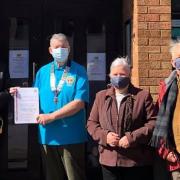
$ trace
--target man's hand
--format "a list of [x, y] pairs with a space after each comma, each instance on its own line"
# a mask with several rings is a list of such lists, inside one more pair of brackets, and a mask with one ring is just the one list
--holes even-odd
[[177, 161], [177, 158], [174, 152], [170, 152], [167, 156], [166, 159], [167, 161], [172, 162], [173, 162], [173, 163]]
[[11, 87], [9, 90], [9, 93], [12, 95], [10, 96], [14, 96], [16, 94], [19, 87]]
[[128, 140], [126, 136], [123, 136], [119, 141], [119, 147], [125, 148], [125, 149], [129, 147], [130, 145]]
[[53, 120], [54, 122], [54, 116], [53, 118], [52, 114], [39, 114], [36, 119], [38, 120], [36, 121], [40, 124], [45, 125], [52, 122]]
[[119, 135], [113, 132], [109, 132], [107, 135], [107, 144], [111, 146], [112, 147], [118, 146], [119, 139]]

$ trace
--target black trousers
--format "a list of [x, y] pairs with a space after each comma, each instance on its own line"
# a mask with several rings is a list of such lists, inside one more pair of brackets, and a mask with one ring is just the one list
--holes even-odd
[[103, 164], [102, 168], [103, 180], [153, 180], [153, 167], [151, 166], [133, 167], [114, 167], [104, 166]]

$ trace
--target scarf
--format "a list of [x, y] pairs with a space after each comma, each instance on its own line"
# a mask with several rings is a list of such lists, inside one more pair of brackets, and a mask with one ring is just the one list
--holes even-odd
[[157, 117], [155, 128], [153, 132], [153, 133], [150, 144], [154, 147], [158, 147], [161, 145], [162, 139], [165, 144], [166, 147], [168, 147], [172, 145], [172, 120], [175, 106], [177, 97], [177, 93], [178, 89], [177, 85], [177, 81], [175, 77], [173, 77], [171, 82], [168, 87], [164, 95], [161, 106], [160, 105], [159, 111]]

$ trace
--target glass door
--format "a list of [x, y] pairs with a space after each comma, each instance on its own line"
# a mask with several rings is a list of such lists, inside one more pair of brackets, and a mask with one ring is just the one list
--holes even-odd
[[[26, 19], [14, 18], [10, 18], [9, 42], [9, 69], [10, 77], [12, 84], [12, 86], [28, 86], [29, 70], [29, 23]], [[28, 164], [28, 125], [15, 125], [14, 123], [13, 110], [13, 102], [12, 100], [10, 107], [9, 115], [8, 136], [8, 168], [11, 169], [15, 169], [22, 168], [26, 169]]]
[[[32, 29], [37, 23], [30, 18], [22, 18], [12, 17], [8, 19], [10, 24], [9, 31], [9, 70], [10, 76], [11, 86], [27, 87], [31, 87], [35, 73], [35, 65], [38, 64], [41, 59], [39, 59], [39, 54], [41, 54], [41, 41], [40, 37], [37, 32], [42, 29], [40, 29], [36, 25], [37, 29]], [[37, 125], [25, 124], [18, 124], [18, 125], [14, 123], [14, 103], [13, 99], [10, 103], [8, 119], [8, 178], [11, 179], [20, 179], [18, 178], [24, 179], [28, 177], [33, 180], [40, 178], [41, 170], [41, 161], [40, 150], [38, 142], [38, 136]]]

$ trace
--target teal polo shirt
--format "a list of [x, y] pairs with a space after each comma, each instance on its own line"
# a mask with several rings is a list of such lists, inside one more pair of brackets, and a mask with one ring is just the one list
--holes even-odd
[[[63, 73], [65, 67], [58, 68], [54, 61], [42, 67], [41, 67], [37, 73], [35, 82], [34, 86], [38, 88], [39, 90], [40, 109], [40, 113], [44, 114], [53, 112], [61, 108], [65, 105], [74, 100], [81, 100], [85, 102], [89, 102], [89, 88], [87, 74], [85, 68], [77, 63], [73, 61], [71, 61], [70, 69], [67, 75], [66, 80], [61, 91], [58, 96], [58, 103], [54, 103], [54, 94], [51, 89], [50, 84], [50, 76], [51, 66], [54, 62], [55, 66], [56, 87], [59, 82]], [[39, 140], [41, 144], [54, 145], [60, 145], [80, 143], [87, 141], [87, 132], [85, 127], [86, 123], [85, 109], [83, 109], [71, 116], [57, 120], [53, 121], [53, 122], [46, 125], [39, 125]]]

